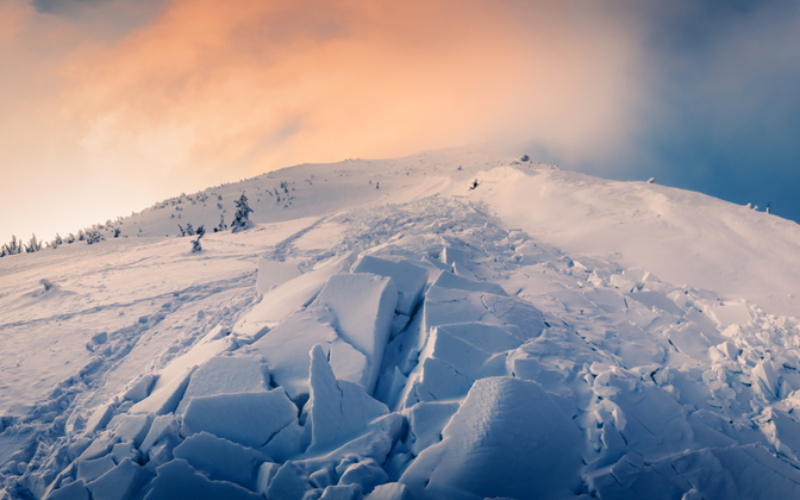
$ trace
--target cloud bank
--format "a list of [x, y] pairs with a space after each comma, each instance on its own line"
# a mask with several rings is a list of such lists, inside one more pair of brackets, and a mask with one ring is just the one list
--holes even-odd
[[71, 207], [59, 218], [35, 213], [26, 228], [3, 214], [1, 233], [66, 230], [146, 205], [159, 198], [301, 162], [337, 161], [349, 157], [386, 157], [477, 142], [492, 142], [511, 152], [529, 152], [572, 168], [618, 177], [648, 177], [652, 171], [673, 184], [701, 190], [730, 154], [739, 159], [771, 144], [788, 161], [798, 157], [788, 126], [796, 124], [798, 36], [796, 7], [787, 2], [653, 2], [568, 0], [449, 0], [396, 2], [351, 0], [246, 1], [227, 3], [204, 0], [71, 0], [67, 2], [0, 0], [0, 62], [15, 75], [0, 83], [0, 106], [11, 111], [0, 117], [0, 132], [8, 143], [0, 150], [0, 164], [9, 182], [0, 187], [0, 214], [34, 196]]

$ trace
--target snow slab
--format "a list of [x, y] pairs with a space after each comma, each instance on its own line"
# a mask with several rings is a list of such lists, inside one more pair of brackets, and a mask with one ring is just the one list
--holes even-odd
[[297, 418], [297, 409], [288, 397], [283, 389], [278, 388], [267, 392], [228, 394], [195, 397], [189, 404], [182, 421], [181, 434], [186, 437], [204, 431], [233, 442], [259, 450], [280, 430]]
[[509, 377], [493, 377], [479, 380], [473, 386], [463, 404], [442, 432], [443, 441], [424, 450], [409, 467], [399, 480], [419, 499], [451, 497], [475, 498], [494, 497], [527, 498], [555, 498], [572, 496], [576, 486], [580, 485], [581, 451], [582, 434], [538, 384]]
[[394, 311], [398, 300], [397, 288], [391, 278], [368, 274], [342, 274], [332, 276], [321, 290], [315, 302], [328, 308], [335, 314], [337, 322], [337, 331], [342, 339], [365, 355], [369, 364], [369, 371], [359, 383], [365, 387], [368, 393], [373, 393], [381, 364], [385, 346], [389, 339]]
[[173, 450], [174, 457], [186, 460], [194, 469], [207, 475], [208, 479], [227, 481], [234, 483], [251, 490], [255, 488], [256, 473], [260, 465], [267, 461], [267, 457], [253, 449], [239, 445], [205, 432], [200, 432], [190, 436]]
[[365, 356], [341, 339], [332, 323], [336, 323], [336, 318], [328, 308], [316, 304], [295, 312], [261, 338], [242, 350], [263, 356], [270, 368], [271, 375], [275, 383], [285, 389], [290, 398], [295, 399], [302, 394], [309, 394], [308, 382], [310, 361], [309, 352], [313, 346], [319, 344], [330, 358], [337, 378], [355, 383], [359, 383], [369, 376], [369, 367]]
[[355, 437], [371, 422], [377, 418], [388, 413], [388, 408], [364, 392], [364, 388], [345, 381], [337, 381], [321, 346], [315, 346], [311, 351], [310, 383], [311, 387], [306, 426], [311, 425], [311, 442], [307, 452], [312, 454], [329, 451], [338, 447]]
[[263, 365], [260, 359], [254, 356], [240, 356], [216, 356], [208, 360], [194, 371], [181, 401], [176, 410], [176, 414], [184, 413], [192, 399], [199, 396], [208, 396], [218, 394], [265, 392], [269, 391], [267, 367]]
[[392, 278], [397, 288], [398, 300], [396, 310], [399, 314], [410, 316], [420, 299], [428, 278], [428, 270], [404, 260], [396, 262], [368, 255], [364, 255], [355, 265], [352, 270], [353, 273], [369, 273]]
[[222, 481], [212, 481], [196, 471], [184, 460], [176, 459], [156, 468], [157, 475], [151, 484], [152, 490], [145, 496], [145, 500], [173, 500], [177, 499], [214, 500], [224, 499], [229, 500], [264, 500], [261, 496], [233, 483]]
[[258, 269], [256, 285], [257, 292], [262, 295], [268, 292], [273, 288], [300, 276], [303, 273], [294, 265], [289, 263], [276, 261], [263, 257], [258, 260]]
[[235, 333], [253, 337], [265, 328], [271, 328], [278, 324], [300, 307], [306, 306], [312, 302], [329, 278], [333, 275], [348, 271], [352, 264], [350, 256], [346, 256], [323, 262], [314, 267], [313, 270], [275, 287], [264, 295], [260, 302], [253, 307], [244, 317], [237, 322], [233, 329]]
[[443, 288], [463, 290], [471, 292], [482, 292], [491, 293], [497, 295], [507, 295], [503, 288], [494, 283], [477, 281], [472, 280], [447, 271], [442, 271], [432, 285]]

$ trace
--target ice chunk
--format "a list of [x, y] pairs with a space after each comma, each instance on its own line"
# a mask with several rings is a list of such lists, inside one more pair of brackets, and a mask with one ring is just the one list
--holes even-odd
[[139, 453], [132, 441], [126, 441], [115, 444], [112, 448], [110, 455], [117, 464], [121, 463], [123, 460], [128, 459], [135, 462], [139, 462]]
[[256, 490], [260, 495], [266, 496], [269, 484], [279, 469], [281, 464], [270, 462], [264, 462], [258, 469], [256, 481]]
[[384, 350], [389, 338], [394, 310], [397, 303], [397, 290], [393, 281], [389, 278], [368, 274], [333, 275], [321, 290], [317, 299], [317, 303], [327, 306], [333, 311], [337, 319], [339, 336], [367, 357], [370, 370], [360, 382], [370, 394], [373, 392], [382, 360]]
[[108, 426], [115, 436], [118, 436], [121, 441], [132, 441], [137, 449], [142, 443], [149, 430], [153, 417], [148, 414], [121, 414], [114, 417], [111, 421]]
[[326, 353], [331, 353], [331, 361], [334, 366], [334, 371], [339, 379], [355, 382], [362, 380], [368, 370], [365, 356], [340, 339], [331, 322], [335, 322], [335, 318], [329, 309], [319, 306], [313, 306], [296, 312], [245, 350], [262, 355], [267, 361], [274, 381], [285, 389], [293, 400], [302, 394], [308, 394], [308, 382], [310, 359], [308, 353], [314, 345], [320, 344]]
[[85, 432], [88, 435], [105, 429], [107, 425], [113, 416], [114, 405], [110, 403], [101, 406], [95, 410], [86, 423]]
[[257, 468], [268, 459], [259, 452], [204, 432], [200, 432], [189, 437], [173, 450], [174, 457], [184, 459], [195, 469], [205, 474], [212, 480], [222, 480], [232, 482], [249, 489], [254, 489]]
[[455, 264], [459, 264], [464, 265], [467, 260], [467, 256], [465, 250], [458, 249], [448, 245], [445, 245], [439, 256], [439, 260], [443, 263], [450, 265]]
[[268, 392], [229, 394], [195, 397], [190, 403], [183, 418], [181, 434], [185, 436], [204, 431], [240, 444], [260, 450], [277, 432], [297, 418], [297, 408], [289, 399], [283, 389], [279, 388]]
[[474, 281], [446, 271], [442, 271], [432, 286], [450, 289], [455, 289], [473, 292], [484, 292], [504, 296], [508, 294], [498, 285], [493, 283]]
[[89, 492], [82, 480], [79, 479], [53, 491], [48, 495], [46, 496], [44, 500], [90, 500]]
[[164, 437], [169, 435], [178, 436], [180, 429], [180, 424], [174, 414], [156, 416], [151, 425], [148, 432], [139, 449], [142, 454], [147, 455], [152, 447], [157, 443], [161, 441]]
[[147, 476], [142, 468], [128, 459], [121, 461], [115, 468], [86, 485], [93, 499], [112, 500], [127, 500], [131, 498], [147, 480]]
[[425, 449], [440, 442], [442, 437], [441, 432], [460, 406], [458, 402], [447, 402], [443, 403], [435, 402], [421, 402], [412, 407], [408, 414], [409, 428], [409, 437], [405, 440], [410, 446], [410, 450], [415, 456], [420, 454]]
[[258, 263], [258, 269], [256, 285], [256, 289], [258, 293], [263, 295], [275, 287], [296, 278], [302, 274], [300, 270], [294, 265], [284, 262], [275, 261], [264, 257], [260, 257]]
[[362, 497], [362, 488], [357, 484], [349, 484], [347, 485], [341, 485], [329, 486], [324, 489], [323, 493], [318, 500], [360, 500]]
[[763, 414], [756, 419], [762, 432], [778, 453], [791, 459], [797, 461], [800, 454], [800, 424], [782, 412], [770, 407], [765, 410]]
[[310, 272], [277, 286], [265, 294], [261, 301], [243, 318], [235, 325], [233, 330], [238, 333], [253, 335], [266, 327], [271, 328], [278, 324], [299, 308], [307, 306], [315, 297], [328, 279], [336, 274], [348, 271], [352, 263], [348, 256], [343, 258], [321, 264]]
[[474, 384], [463, 404], [443, 431], [444, 441], [424, 450], [403, 474], [400, 481], [406, 484], [416, 498], [435, 498], [473, 495], [478, 497], [555, 498], [572, 496], [575, 487], [580, 484], [582, 434], [538, 384], [509, 377], [493, 377], [479, 380]]
[[309, 403], [309, 415], [307, 423], [311, 425], [311, 442], [308, 451], [312, 453], [332, 449], [346, 442], [357, 435], [372, 421], [388, 412], [388, 408], [365, 393], [362, 387], [343, 381], [337, 381], [321, 347], [316, 345], [311, 351], [311, 366], [310, 370], [311, 392]]
[[268, 385], [261, 362], [258, 358], [251, 356], [217, 356], [210, 359], [198, 368], [193, 374], [182, 399], [175, 413], [180, 414], [185, 412], [191, 400], [196, 397], [220, 394], [249, 393], [264, 392], [268, 391]]
[[371, 492], [375, 487], [388, 481], [388, 475], [374, 459], [369, 458], [354, 464], [350, 465], [342, 475], [339, 482], [340, 485], [359, 485], [365, 494]]
[[77, 478], [87, 482], [92, 481], [96, 479], [112, 469], [117, 465], [111, 455], [105, 455], [104, 457], [92, 460], [82, 460], [77, 462]]
[[191, 376], [197, 367], [193, 367], [179, 377], [173, 378], [170, 382], [154, 391], [149, 397], [136, 404], [130, 409], [130, 413], [153, 413], [157, 415], [163, 415], [174, 412], [182, 399], [189, 384]]
[[158, 377], [157, 375], [151, 374], [147, 374], [143, 376], [125, 393], [124, 398], [134, 402], [138, 402], [146, 398], [150, 393]]
[[299, 466], [293, 462], [285, 462], [278, 470], [269, 483], [269, 485], [266, 496], [268, 500], [302, 500], [305, 492], [313, 487], [310, 482], [307, 473]]
[[519, 330], [515, 327], [491, 325], [479, 322], [471, 322], [469, 323], [447, 324], [438, 326], [439, 331], [445, 332], [466, 342], [488, 353], [498, 353], [518, 348], [522, 343], [519, 337]]
[[403, 483], [389, 483], [387, 484], [379, 485], [368, 495], [363, 500], [412, 500], [411, 494]]
[[211, 481], [191, 468], [185, 460], [176, 459], [156, 468], [157, 475], [151, 484], [152, 490], [146, 495], [145, 500], [172, 500], [181, 499], [204, 500], [264, 500], [261, 496], [232, 483], [221, 481]]
[[397, 312], [403, 315], [410, 316], [420, 299], [428, 278], [428, 271], [407, 261], [394, 262], [366, 255], [354, 266], [353, 273], [369, 273], [392, 278], [397, 288], [398, 295]]
[[271, 457], [275, 460], [281, 462], [285, 461], [301, 453], [308, 447], [310, 438], [306, 429], [296, 419], [276, 433], [267, 445], [262, 448], [262, 452]]

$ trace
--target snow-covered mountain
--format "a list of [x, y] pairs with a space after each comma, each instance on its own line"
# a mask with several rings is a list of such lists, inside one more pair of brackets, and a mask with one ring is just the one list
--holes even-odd
[[[699, 194], [642, 182], [613, 182], [478, 150], [432, 152], [394, 160], [352, 160], [330, 165], [301, 165], [169, 200], [101, 227], [107, 239], [88, 246], [84, 241], [0, 260], [0, 498], [104, 499], [233, 498], [301, 499], [664, 498], [788, 498], [800, 496], [800, 323], [798, 316], [800, 225]], [[249, 198], [254, 226], [238, 233], [228, 230], [242, 192]], [[206, 227], [201, 252], [193, 253], [187, 225]]]

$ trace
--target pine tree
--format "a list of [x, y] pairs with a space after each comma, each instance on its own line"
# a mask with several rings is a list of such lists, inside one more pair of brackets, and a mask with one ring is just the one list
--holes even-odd
[[200, 243], [201, 238], [205, 235], [205, 230], [202, 224], [196, 231], [197, 238], [194, 240], [192, 240], [192, 253], [197, 253], [203, 251]]
[[248, 215], [254, 211], [249, 207], [246, 195], [243, 192], [241, 196], [235, 203], [237, 210], [235, 214], [234, 220], [231, 226], [233, 232], [239, 232], [248, 229], [252, 225]]

